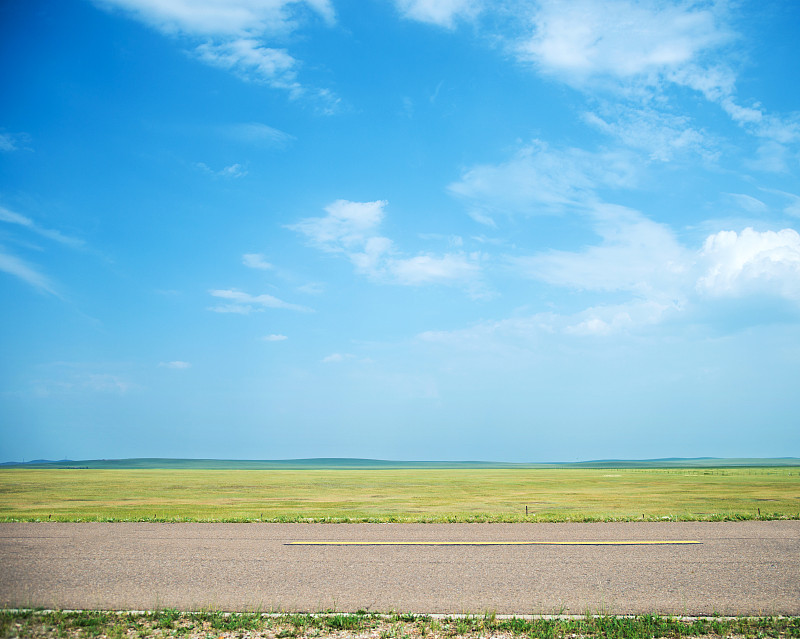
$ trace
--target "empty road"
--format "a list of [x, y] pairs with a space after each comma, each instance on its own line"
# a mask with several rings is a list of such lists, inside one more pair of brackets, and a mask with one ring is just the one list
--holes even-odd
[[[280, 611], [398, 611], [424, 613], [452, 613], [581, 614], [588, 612], [687, 614], [800, 614], [800, 521], [744, 522], [540, 524], [308, 524], [0, 523], [0, 606], [13, 607], [132, 609], [171, 608]], [[292, 542], [383, 542], [376, 545], [306, 545]], [[489, 545], [431, 544], [393, 545], [398, 542], [493, 542]], [[656, 541], [701, 543], [630, 544]]]

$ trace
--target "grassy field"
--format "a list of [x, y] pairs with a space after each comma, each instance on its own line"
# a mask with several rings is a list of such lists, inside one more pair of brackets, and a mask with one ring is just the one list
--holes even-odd
[[778, 639], [800, 638], [800, 618], [719, 618], [686, 620], [648, 615], [630, 618], [606, 616], [588, 616], [576, 619], [524, 618], [497, 618], [491, 614], [443, 618], [406, 614], [328, 614], [324, 615], [290, 614], [273, 616], [256, 613], [227, 614], [216, 612], [183, 613], [167, 609], [150, 613], [0, 611], [0, 637], [82, 638], [87, 637], [132, 638], [177, 636], [192, 639], [207, 639], [211, 637], [244, 637], [271, 639], [317, 638], [441, 639], [459, 637], [491, 637], [497, 639], [523, 637], [549, 639], [571, 638], [636, 639], [707, 637], [768, 637]]
[[0, 469], [0, 521], [94, 521], [125, 520], [148, 521], [495, 521], [689, 520], [800, 518], [800, 467], [755, 468], [616, 469], [612, 468], [510, 469], [346, 469], [272, 470], [38, 469]]

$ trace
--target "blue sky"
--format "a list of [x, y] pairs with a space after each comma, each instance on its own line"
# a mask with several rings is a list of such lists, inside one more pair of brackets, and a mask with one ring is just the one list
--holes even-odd
[[542, 461], [683, 456], [800, 456], [800, 84], [800, 5], [789, 1], [473, 0], [29, 0], [0, 5], [0, 340], [0, 456], [3, 460], [158, 456], [267, 459], [330, 456], [408, 459]]

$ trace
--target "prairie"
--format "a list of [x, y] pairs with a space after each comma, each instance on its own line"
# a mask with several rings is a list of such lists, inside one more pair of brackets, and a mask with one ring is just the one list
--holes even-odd
[[417, 522], [490, 521], [703, 520], [800, 517], [800, 467], [671, 468], [389, 468], [385, 469], [319, 468], [267, 470], [155, 469], [65, 469], [9, 468], [0, 470], [0, 521], [111, 521], [402, 521]]

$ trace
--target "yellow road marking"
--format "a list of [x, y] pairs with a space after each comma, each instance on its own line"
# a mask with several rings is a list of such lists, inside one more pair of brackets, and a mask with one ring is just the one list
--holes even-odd
[[612, 541], [297, 541], [289, 542], [285, 545], [320, 546], [455, 546], [508, 546], [531, 545], [653, 545], [671, 545], [702, 544], [702, 542], [693, 540], [614, 540]]

